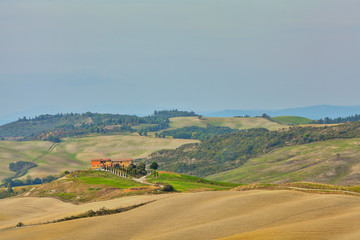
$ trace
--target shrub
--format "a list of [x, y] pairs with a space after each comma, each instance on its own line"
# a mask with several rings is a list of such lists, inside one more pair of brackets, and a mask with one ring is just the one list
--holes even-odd
[[18, 227], [23, 227], [25, 225], [21, 222], [20, 222], [15, 226]]
[[174, 190], [173, 186], [169, 184], [164, 185], [161, 189], [161, 191], [168, 192], [173, 192]]

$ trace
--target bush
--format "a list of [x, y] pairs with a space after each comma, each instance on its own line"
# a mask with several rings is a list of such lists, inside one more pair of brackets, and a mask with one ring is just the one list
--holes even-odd
[[15, 226], [18, 227], [23, 227], [25, 225], [21, 222], [20, 222]]
[[163, 186], [160, 190], [166, 192], [173, 192], [174, 190], [173, 186], [169, 184], [167, 184]]

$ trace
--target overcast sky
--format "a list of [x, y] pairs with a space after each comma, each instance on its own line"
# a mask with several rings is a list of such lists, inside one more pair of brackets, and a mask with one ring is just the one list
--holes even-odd
[[360, 0], [186, 0], [127, 0], [54, 0], [50, 1], [32, 0], [0, 0], [0, 120], [10, 115], [40, 111], [55, 112], [81, 112], [88, 111], [130, 113], [148, 113], [155, 109], [174, 108], [199, 111], [209, 111], [227, 109], [275, 109], [323, 104], [346, 105], [360, 105]]

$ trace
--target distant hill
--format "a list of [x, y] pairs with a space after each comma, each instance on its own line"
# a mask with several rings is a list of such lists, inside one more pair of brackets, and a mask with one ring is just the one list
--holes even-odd
[[58, 174], [62, 171], [69, 170], [88, 169], [90, 166], [90, 160], [94, 158], [101, 158], [108, 157], [112, 159], [131, 158], [144, 158], [153, 152], [163, 149], [174, 149], [184, 144], [197, 142], [199, 141], [180, 139], [143, 137], [136, 134], [129, 134], [125, 135], [99, 136], [77, 137], [70, 137], [59, 143], [53, 143], [46, 141], [22, 141], [18, 142], [12, 141], [0, 141], [0, 181], [5, 178], [14, 176], [14, 172], [9, 171], [9, 164], [19, 161], [35, 162], [38, 166], [31, 169], [29, 173], [33, 178], [38, 177], [44, 177], [53, 174]]
[[293, 127], [288, 130], [274, 131], [269, 131], [265, 129], [252, 129], [237, 133], [233, 133], [215, 137], [205, 140], [199, 144], [190, 144], [184, 145], [174, 150], [163, 150], [153, 153], [147, 161], [150, 162], [155, 161], [159, 163], [161, 169], [176, 172], [202, 177], [232, 169], [237, 168], [245, 164], [249, 159], [260, 156], [281, 147], [298, 145], [335, 139], [360, 138], [360, 122], [353, 122], [334, 126], [312, 127]]
[[255, 128], [265, 128], [269, 130], [277, 130], [281, 128], [285, 128], [289, 126], [281, 124], [262, 117], [200, 117], [202, 118], [196, 117], [177, 117], [175, 118], [170, 118], [170, 128], [175, 129], [194, 126], [201, 127], [205, 127], [209, 125], [217, 127], [228, 127], [228, 128], [241, 130]]
[[272, 117], [281, 116], [300, 116], [308, 118], [315, 120], [327, 117], [331, 118], [344, 117], [354, 115], [360, 113], [360, 106], [344, 106], [322, 105], [316, 106], [303, 107], [295, 108], [291, 108], [276, 110], [227, 110], [216, 112], [205, 113], [201, 113], [202, 115], [210, 117], [224, 117], [243, 116], [247, 115], [252, 116], [261, 116], [264, 112]]
[[272, 120], [279, 123], [284, 124], [290, 125], [307, 124], [312, 123], [310, 122], [314, 121], [308, 118], [293, 116], [280, 116], [278, 117], [272, 117], [271, 120]]
[[278, 123], [267, 118], [259, 117], [242, 117], [222, 118], [200, 117], [178, 117], [174, 118], [170, 118], [170, 130], [164, 130], [159, 133], [155, 133], [155, 137], [166, 137], [170, 136], [174, 138], [191, 139], [204, 140], [216, 136], [242, 131], [247, 129], [256, 128], [265, 128], [269, 130], [273, 130], [284, 129], [288, 127], [288, 125]]
[[166, 110], [162, 111], [155, 111], [152, 115], [144, 117], [140, 117], [133, 115], [105, 114], [93, 113], [89, 112], [81, 114], [74, 113], [49, 115], [49, 114], [37, 116], [33, 118], [21, 118], [17, 121], [0, 126], [0, 138], [5, 139], [11, 139], [40, 140], [59, 141], [59, 139], [64, 137], [80, 135], [92, 133], [105, 133], [131, 131], [137, 131], [142, 134], [146, 134], [147, 131], [156, 131], [168, 128], [169, 126], [169, 118], [184, 116], [197, 116], [194, 112], [190, 112], [174, 110]]

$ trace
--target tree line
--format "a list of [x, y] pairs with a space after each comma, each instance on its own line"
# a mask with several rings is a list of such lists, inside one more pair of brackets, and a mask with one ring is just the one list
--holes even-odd
[[323, 119], [316, 120], [311, 123], [316, 124], [333, 124], [342, 123], [351, 122], [360, 121], [360, 115], [358, 114], [356, 114], [351, 116], [345, 117], [340, 117], [332, 119], [333, 118], [326, 117]]
[[206, 126], [208, 127], [203, 127], [193, 126], [180, 128], [172, 130], [167, 130], [163, 131], [160, 133], [155, 133], [155, 137], [162, 138], [166, 138], [164, 137], [170, 136], [174, 138], [187, 139], [195, 139], [203, 141], [203, 140], [219, 135], [223, 135], [225, 134], [238, 132], [240, 131], [236, 129], [232, 129], [228, 127], [221, 127], [209, 125]]
[[[25, 140], [43, 140], [57, 142], [61, 141], [61, 138], [72, 136], [88, 134], [94, 133], [105, 134], [128, 131], [133, 132], [135, 131], [143, 133], [150, 131], [157, 131], [169, 128], [169, 118], [183, 116], [197, 116], [194, 112], [180, 111], [176, 109], [170, 110], [154, 111], [154, 113], [148, 116], [140, 117], [133, 115], [109, 114], [103, 114], [87, 112], [82, 114], [74, 113], [59, 114], [51, 115], [49, 114], [37, 116], [33, 118], [20, 117], [17, 121], [0, 126], [0, 138], [7, 137], [21, 137]], [[139, 129], [133, 128], [141, 124], [145, 126]]]

